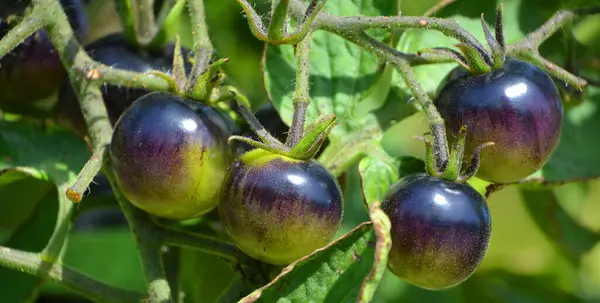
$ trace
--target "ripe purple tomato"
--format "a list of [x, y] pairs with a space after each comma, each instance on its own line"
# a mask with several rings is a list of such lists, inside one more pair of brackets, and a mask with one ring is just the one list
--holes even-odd
[[171, 93], [157, 92], [145, 95], [134, 102], [121, 116], [115, 125], [110, 152], [112, 166], [120, 188], [133, 205], [151, 214], [161, 217], [175, 219], [186, 219], [199, 216], [213, 209], [219, 203], [219, 191], [227, 168], [234, 160], [234, 153], [227, 140], [230, 135], [223, 126], [223, 118], [219, 112], [212, 108], [197, 102], [191, 101]]
[[551, 78], [540, 69], [526, 62], [507, 58], [502, 68], [476, 77], [469, 74], [461, 68], [455, 69], [441, 88], [435, 102], [436, 107], [444, 119], [447, 127], [449, 141], [451, 142], [457, 137], [459, 130], [463, 125], [467, 125], [467, 136], [465, 150], [465, 159], [470, 159], [470, 155], [477, 146], [490, 141], [496, 145], [483, 149], [481, 156], [481, 164], [477, 177], [492, 182], [514, 182], [530, 175], [541, 168], [549, 159], [558, 144], [562, 129], [563, 119], [563, 106], [559, 92]]
[[314, 160], [297, 160], [260, 149], [255, 149], [244, 154], [230, 166], [223, 184], [219, 209], [221, 221], [236, 245], [248, 255], [261, 261], [277, 265], [284, 265], [296, 260], [327, 244], [335, 234], [340, 226], [343, 210], [342, 194], [335, 178], [320, 164]]
[[392, 248], [389, 254], [388, 267], [392, 273], [407, 282], [423, 288], [437, 290], [452, 287], [464, 281], [474, 272], [485, 256], [491, 237], [491, 217], [486, 203], [481, 195], [467, 184], [453, 182], [421, 173], [402, 178], [389, 189], [382, 203], [382, 210], [390, 217], [391, 225]]

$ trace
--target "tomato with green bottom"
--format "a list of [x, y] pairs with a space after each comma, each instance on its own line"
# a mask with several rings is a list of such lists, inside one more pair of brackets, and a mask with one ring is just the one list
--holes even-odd
[[339, 228], [343, 212], [343, 202], [342, 193], [336, 180], [317, 160], [299, 160], [258, 148], [244, 154], [230, 166], [223, 184], [219, 212], [222, 223], [239, 249], [254, 258], [274, 265], [286, 265], [328, 244]]
[[391, 272], [408, 283], [430, 290], [438, 290], [450, 288], [466, 280], [477, 268], [486, 254], [491, 238], [491, 215], [485, 200], [478, 192], [467, 184], [454, 182], [422, 173], [408, 176], [401, 179], [389, 189], [382, 203], [382, 210], [390, 217], [392, 245], [388, 261], [388, 267]]
[[120, 188], [125, 196], [135, 206], [151, 214], [161, 217], [173, 219], [187, 219], [200, 216], [215, 208], [219, 202], [218, 194], [227, 168], [236, 156], [227, 140], [231, 133], [226, 117], [215, 109], [201, 103], [189, 100], [171, 93], [156, 92], [145, 95], [134, 102], [121, 116], [116, 122], [110, 149], [111, 162]]

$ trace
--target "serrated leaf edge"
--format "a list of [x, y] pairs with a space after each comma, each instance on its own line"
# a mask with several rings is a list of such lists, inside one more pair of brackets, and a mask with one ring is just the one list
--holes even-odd
[[361, 285], [357, 301], [362, 303], [371, 302], [377, 288], [387, 268], [388, 256], [392, 245], [390, 229], [391, 231], [391, 223], [388, 216], [383, 211], [380, 207], [380, 201], [375, 201], [370, 206], [370, 217], [373, 223], [377, 239], [377, 242], [375, 250], [375, 257], [372, 269]]
[[329, 244], [323, 247], [318, 249], [307, 255], [293, 262], [282, 270], [272, 281], [265, 285], [257, 289], [245, 297], [238, 301], [238, 303], [248, 303], [257, 301], [261, 297], [263, 290], [267, 289], [276, 283], [282, 278], [292, 271], [297, 265], [306, 261], [317, 255], [322, 252], [334, 246], [338, 243], [359, 230], [373, 225], [373, 222], [369, 221], [360, 224], [345, 234], [333, 241]]

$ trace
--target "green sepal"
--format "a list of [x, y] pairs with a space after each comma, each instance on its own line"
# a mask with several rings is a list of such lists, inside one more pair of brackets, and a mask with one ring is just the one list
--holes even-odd
[[461, 170], [463, 157], [464, 153], [464, 149], [466, 138], [467, 126], [465, 125], [460, 128], [460, 129], [456, 140], [453, 145], [448, 162], [446, 169], [442, 174], [441, 177], [448, 180], [453, 181], [457, 179], [460, 174]]
[[471, 161], [468, 167], [459, 176], [455, 181], [458, 182], [465, 182], [469, 181], [472, 177], [476, 175], [480, 165], [480, 154], [483, 149], [487, 147], [495, 145], [495, 142], [487, 142], [480, 145], [473, 151]]
[[169, 84], [169, 91], [174, 92], [177, 94], [182, 94], [182, 91], [179, 90], [178, 84], [176, 80], [170, 75], [164, 72], [156, 70], [152, 70], [152, 71], [145, 72], [138, 75], [131, 80], [131, 84], [135, 83], [139, 78], [149, 76], [155, 76], [160, 78], [168, 82]]
[[243, 142], [252, 146], [256, 148], [268, 151], [274, 153], [286, 156], [288, 155], [283, 151], [262, 142], [254, 140], [250, 138], [242, 136], [234, 135], [229, 137], [228, 142], [230, 143], [234, 140]]
[[225, 75], [220, 68], [225, 63], [229, 62], [229, 58], [221, 58], [208, 66], [206, 71], [200, 75], [196, 82], [195, 86], [191, 88], [191, 90], [185, 93], [196, 99], [203, 100], [209, 100], [213, 89], [220, 84], [221, 84], [224, 79]]
[[[181, 51], [181, 44], [180, 39], [178, 34], [176, 38], [172, 68], [173, 79], [177, 85], [178, 91], [183, 92], [185, 88], [187, 81], [187, 77], [185, 69], [184, 60], [183, 55]], [[183, 0], [179, 2], [184, 2]]]
[[418, 51], [419, 55], [423, 53], [429, 53], [439, 55], [446, 56], [454, 60], [466, 69], [469, 70], [469, 66], [465, 57], [459, 52], [453, 49], [446, 47], [435, 47], [433, 48], [429, 48]]
[[478, 75], [487, 73], [491, 71], [492, 67], [487, 63], [492, 59], [488, 58], [486, 59], [487, 54], [483, 54], [474, 47], [470, 45], [461, 43], [454, 45], [459, 48], [464, 56], [467, 62], [469, 72], [473, 75]]
[[441, 173], [437, 171], [435, 163], [435, 158], [433, 145], [432, 145], [431, 141], [426, 138], [422, 136], [415, 136], [412, 138], [417, 139], [422, 141], [425, 143], [426, 153], [425, 157], [426, 171], [427, 171], [429, 175], [436, 177], [440, 177]]
[[127, 41], [132, 45], [136, 47], [140, 47], [140, 43], [137, 36], [135, 23], [134, 19], [133, 2], [132, 0], [118, 0], [114, 3], [123, 28], [123, 33]]
[[487, 24], [484, 18], [484, 14], [482, 12], [481, 17], [481, 22], [486, 40], [491, 51], [492, 57], [492, 69], [498, 69], [502, 67], [504, 63], [505, 57], [505, 51], [501, 45], [491, 33]]
[[181, 17], [185, 7], [186, 0], [177, 0], [164, 19], [158, 26], [158, 30], [148, 45], [149, 48], [158, 48], [162, 46], [168, 42], [179, 30], [179, 26]]
[[288, 155], [293, 158], [307, 160], [313, 158], [319, 150], [321, 146], [333, 128], [337, 124], [335, 121], [337, 116], [330, 114], [319, 119], [312, 123], [306, 130], [302, 138], [291, 150]]
[[501, 2], [498, 7], [496, 16], [495, 33], [496, 40], [503, 50], [505, 50], [505, 45], [503, 29], [503, 5]]
[[272, 12], [271, 21], [268, 29], [267, 36], [268, 40], [274, 42], [281, 41], [285, 40], [286, 36], [286, 25], [288, 16], [289, 6], [290, 0], [273, 0]]

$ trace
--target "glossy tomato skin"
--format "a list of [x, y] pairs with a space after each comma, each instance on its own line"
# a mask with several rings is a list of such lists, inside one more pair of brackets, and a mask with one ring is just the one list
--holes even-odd
[[456, 183], [421, 173], [402, 178], [389, 189], [382, 203], [382, 209], [390, 218], [391, 226], [392, 247], [389, 256], [388, 267], [392, 273], [409, 283], [426, 289], [439, 290], [454, 286], [466, 280], [475, 270], [485, 256], [491, 237], [491, 218], [488, 207], [482, 196], [468, 185]]
[[117, 180], [125, 196], [137, 207], [156, 216], [173, 219], [186, 219], [199, 216], [213, 209], [218, 203], [218, 192], [227, 168], [233, 162], [234, 154], [227, 142], [229, 135], [216, 121], [221, 119], [220, 113], [213, 109], [200, 103], [187, 100], [174, 94], [163, 92], [157, 92], [145, 95], [133, 103], [123, 114], [115, 125], [111, 146], [110, 156]]
[[[0, 59], [0, 106], [10, 111], [20, 112], [19, 108], [23, 108], [23, 103], [29, 103], [49, 96], [59, 90], [62, 78], [66, 76], [66, 71], [62, 65], [58, 53], [50, 41], [47, 30], [39, 30], [27, 38], [13, 50]], [[78, 39], [82, 38], [87, 32], [87, 23], [81, 0], [61, 0], [61, 4]], [[14, 14], [21, 15], [26, 7], [27, 1], [16, 1], [7, 6], [0, 3], [0, 13], [3, 17], [0, 21], [0, 38], [4, 37], [17, 23], [7, 17]]]
[[343, 203], [342, 194], [335, 178], [320, 164], [316, 160], [302, 161], [271, 153], [261, 149], [256, 149], [244, 154], [231, 165], [223, 183], [219, 213], [222, 222], [232, 239], [241, 250], [253, 258], [272, 264], [279, 265], [288, 264], [327, 244], [335, 234], [340, 225], [343, 212]]
[[[169, 44], [159, 49], [151, 51], [137, 48], [128, 42], [122, 33], [108, 35], [86, 46], [86, 50], [92, 59], [96, 61], [112, 67], [142, 73], [155, 70], [169, 73], [172, 67], [174, 52], [174, 45]], [[111, 123], [115, 123], [124, 110], [136, 100], [150, 92], [144, 89], [107, 84], [102, 87], [102, 93], [108, 112]], [[62, 87], [59, 106], [61, 114], [81, 133], [86, 133], [86, 127], [77, 98], [67, 78]], [[184, 55], [188, 53], [187, 49], [182, 49]], [[188, 63], [186, 67], [189, 71], [191, 67]]]
[[559, 142], [563, 121], [563, 106], [559, 92], [550, 77], [537, 67], [525, 62], [508, 58], [502, 68], [480, 76], [471, 76], [460, 68], [455, 69], [441, 88], [435, 102], [436, 107], [444, 119], [448, 130], [449, 141], [453, 143], [461, 126], [467, 124], [466, 159], [470, 159], [470, 154], [478, 145], [491, 141], [496, 145], [484, 149], [481, 154], [481, 166], [478, 172], [478, 177], [491, 182], [514, 182], [530, 175], [542, 167], [549, 159]]

